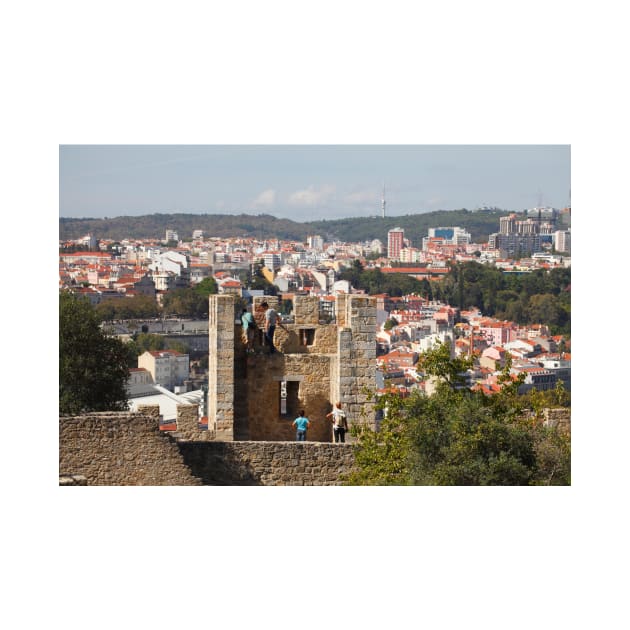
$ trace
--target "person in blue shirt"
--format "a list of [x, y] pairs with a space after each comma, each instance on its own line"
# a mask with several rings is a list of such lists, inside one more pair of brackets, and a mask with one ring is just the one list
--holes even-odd
[[305, 414], [304, 410], [301, 410], [299, 415], [293, 422], [297, 429], [296, 437], [296, 441], [306, 441], [306, 433], [307, 429], [310, 424], [309, 419], [303, 414]]

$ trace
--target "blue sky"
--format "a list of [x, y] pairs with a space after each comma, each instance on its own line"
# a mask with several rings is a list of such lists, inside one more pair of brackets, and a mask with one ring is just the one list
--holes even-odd
[[542, 204], [561, 208], [569, 202], [570, 180], [570, 145], [156, 145], [61, 145], [60, 150], [60, 217], [96, 217], [133, 216], [157, 212], [270, 214], [299, 221], [375, 215], [380, 213], [382, 189], [385, 182], [388, 216], [491, 205], [508, 210], [520, 210]]

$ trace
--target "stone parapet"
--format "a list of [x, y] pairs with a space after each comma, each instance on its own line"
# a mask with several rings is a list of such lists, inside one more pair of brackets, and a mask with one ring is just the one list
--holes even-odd
[[199, 429], [199, 406], [196, 404], [183, 404], [177, 406], [177, 414], [176, 421], [177, 425], [176, 434], [177, 438], [200, 441], [206, 441], [216, 439], [216, 430], [212, 429], [206, 430]]
[[315, 296], [296, 296], [293, 301], [294, 305], [294, 321], [296, 325], [304, 325], [317, 326], [319, 323], [319, 297]]
[[307, 485], [328, 486], [343, 485], [343, 476], [351, 472], [354, 465], [354, 457], [351, 445], [309, 442], [257, 442], [233, 442], [229, 443], [211, 442], [203, 443], [183, 442], [179, 445], [185, 461], [196, 476], [203, 480], [204, 485], [227, 485], [300, 486]]
[[159, 408], [157, 417], [154, 413], [109, 412], [63, 417], [59, 418], [59, 472], [61, 485], [69, 485], [68, 479], [86, 478], [86, 485], [200, 485], [199, 480], [194, 478], [185, 464], [174, 440], [159, 430]]

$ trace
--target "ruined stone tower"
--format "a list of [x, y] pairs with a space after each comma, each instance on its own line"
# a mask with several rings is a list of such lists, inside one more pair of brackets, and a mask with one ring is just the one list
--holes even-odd
[[[256, 342], [257, 354], [246, 354], [240, 336], [241, 326], [232, 295], [210, 295], [209, 300], [209, 362], [208, 413], [209, 429], [216, 430], [216, 440], [295, 440], [295, 433], [292, 422], [302, 408], [310, 419], [309, 440], [327, 442], [332, 440], [331, 423], [325, 417], [334, 401], [340, 401], [347, 414], [349, 424], [365, 423], [374, 428], [374, 411], [369, 392], [375, 390], [376, 324], [376, 299], [366, 296], [338, 295], [335, 307], [335, 323], [320, 324], [319, 297], [297, 296], [294, 300], [294, 323], [276, 327], [275, 344], [280, 352], [270, 356], [262, 343], [262, 332]], [[255, 318], [261, 302], [266, 301], [277, 310], [279, 298], [272, 296], [254, 297], [253, 309]]]

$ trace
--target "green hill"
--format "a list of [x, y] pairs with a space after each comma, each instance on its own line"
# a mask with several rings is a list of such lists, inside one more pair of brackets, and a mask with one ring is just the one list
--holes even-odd
[[77, 239], [91, 232], [97, 239], [121, 240], [127, 238], [147, 238], [164, 239], [166, 230], [175, 230], [180, 238], [191, 238], [193, 230], [204, 230], [204, 237], [249, 237], [261, 239], [270, 238], [304, 241], [309, 234], [320, 234], [328, 241], [356, 242], [379, 239], [386, 244], [388, 230], [397, 227], [403, 228], [413, 246], [418, 246], [430, 227], [457, 226], [467, 229], [475, 242], [486, 242], [489, 234], [498, 231], [500, 217], [508, 212], [498, 211], [473, 212], [463, 209], [380, 218], [372, 217], [316, 221], [301, 223], [268, 215], [170, 214], [157, 214], [99, 219], [87, 218], [59, 218], [60, 240]]

